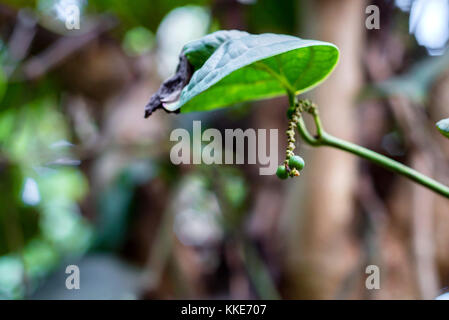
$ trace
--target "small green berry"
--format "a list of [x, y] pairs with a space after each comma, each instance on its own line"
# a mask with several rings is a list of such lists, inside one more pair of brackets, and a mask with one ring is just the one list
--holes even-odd
[[288, 173], [286, 168], [285, 165], [280, 165], [277, 169], [276, 174], [280, 179], [284, 180], [288, 178]]
[[291, 157], [290, 158], [288, 162], [288, 166], [291, 168], [295, 168], [299, 171], [300, 171], [304, 168], [305, 164], [305, 163], [302, 157], [295, 155]]

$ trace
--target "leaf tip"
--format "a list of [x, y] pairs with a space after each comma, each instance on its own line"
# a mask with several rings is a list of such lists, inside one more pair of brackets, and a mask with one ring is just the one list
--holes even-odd
[[440, 132], [442, 134], [446, 137], [449, 138], [449, 118], [445, 119], [444, 119], [437, 122], [436, 125], [437, 128]]

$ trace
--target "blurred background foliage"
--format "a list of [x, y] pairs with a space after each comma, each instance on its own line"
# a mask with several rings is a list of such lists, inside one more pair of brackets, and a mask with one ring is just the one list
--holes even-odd
[[[174, 72], [182, 45], [217, 29], [241, 29], [252, 33], [275, 32], [336, 42], [345, 57], [339, 67], [346, 76], [341, 83], [350, 87], [354, 66], [360, 73], [347, 109], [340, 111], [339, 118], [351, 113], [351, 125], [370, 123], [356, 134], [348, 138], [424, 170], [447, 182], [449, 148], [433, 129], [434, 122], [448, 115], [448, 54], [444, 54], [449, 31], [439, 22], [449, 10], [446, 1], [392, 1], [364, 1], [350, 5], [351, 0], [187, 0], [0, 0], [0, 299], [82, 298], [86, 299], [217, 298], [433, 298], [449, 283], [449, 251], [447, 203], [416, 192], [412, 197], [427, 204], [424, 224], [408, 205], [412, 188], [403, 181], [364, 162], [355, 164], [357, 181], [350, 186], [341, 180], [334, 190], [347, 190], [353, 207], [342, 212], [349, 222], [334, 234], [324, 232], [335, 224], [325, 216], [323, 225], [309, 219], [321, 203], [345, 202], [345, 198], [325, 197], [306, 208], [294, 204], [310, 200], [303, 188], [326, 181], [325, 168], [294, 183], [282, 184], [273, 177], [259, 176], [257, 166], [173, 166], [169, 159], [171, 129], [180, 127], [191, 130], [192, 120], [202, 120], [203, 128], [286, 128], [285, 99], [241, 105], [211, 113], [176, 116], [159, 113], [144, 121], [142, 108], [164, 79]], [[364, 267], [371, 262], [382, 266], [389, 283], [380, 293], [369, 295], [364, 288]], [[374, 3], [381, 8], [381, 30], [365, 30], [365, 7]], [[65, 266], [76, 263], [81, 269], [81, 290], [65, 289]], [[67, 7], [75, 4], [81, 11], [80, 30], [66, 29]], [[310, 252], [326, 254], [327, 248], [339, 254], [332, 262], [317, 260]], [[359, 44], [358, 56], [351, 56], [351, 42]], [[355, 261], [351, 266], [345, 265], [335, 273], [332, 268], [346, 261]], [[350, 239], [341, 248], [333, 236]], [[341, 24], [355, 20], [357, 31]], [[417, 155], [426, 159], [426, 165], [420, 167]], [[324, 238], [326, 250], [315, 248]], [[281, 138], [279, 152], [280, 156], [285, 149]], [[439, 26], [437, 39], [431, 38]], [[445, 3], [436, 9], [434, 2]], [[342, 37], [332, 36], [335, 29]]]

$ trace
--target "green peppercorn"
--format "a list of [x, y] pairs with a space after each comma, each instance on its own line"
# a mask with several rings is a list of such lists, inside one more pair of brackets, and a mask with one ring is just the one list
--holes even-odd
[[305, 164], [305, 163], [302, 157], [296, 155], [289, 157], [288, 166], [291, 168], [295, 168], [299, 171], [300, 171], [304, 168]]
[[289, 175], [285, 166], [286, 165], [280, 165], [277, 169], [276, 174], [278, 177], [279, 178], [283, 180], [287, 179]]

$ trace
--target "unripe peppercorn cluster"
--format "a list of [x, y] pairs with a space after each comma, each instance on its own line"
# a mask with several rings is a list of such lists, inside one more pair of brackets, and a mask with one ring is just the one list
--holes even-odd
[[305, 164], [304, 160], [299, 156], [294, 154], [295, 144], [295, 128], [299, 119], [301, 115], [301, 105], [297, 102], [294, 107], [290, 107], [287, 112], [287, 116], [289, 120], [288, 127], [286, 132], [287, 138], [287, 142], [286, 159], [283, 164], [278, 167], [276, 174], [280, 179], [286, 179], [290, 177], [300, 176], [300, 171], [304, 168]]
[[288, 162], [281, 165], [277, 168], [276, 174], [279, 178], [283, 180], [288, 178], [289, 176], [292, 177], [298, 176], [300, 175], [300, 171], [304, 168], [305, 164], [303, 158], [297, 155], [293, 155], [286, 161]]

